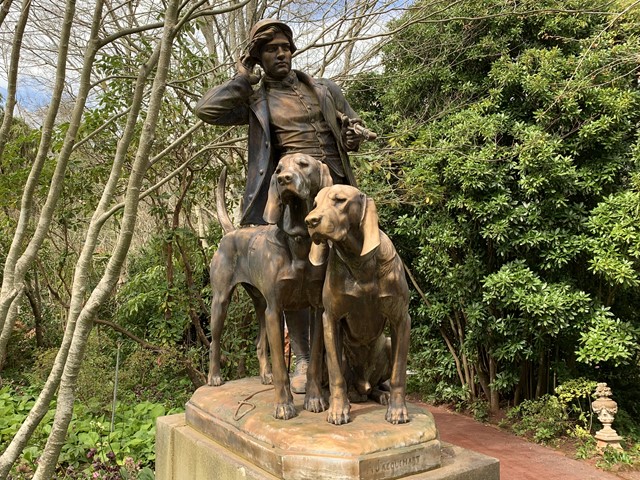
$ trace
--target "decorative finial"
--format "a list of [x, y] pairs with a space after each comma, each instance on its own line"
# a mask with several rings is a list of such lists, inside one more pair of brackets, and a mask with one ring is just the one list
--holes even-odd
[[608, 387], [606, 383], [598, 383], [594, 395], [596, 399], [592, 404], [592, 409], [597, 415], [599, 420], [604, 427], [595, 434], [598, 449], [605, 449], [607, 446], [618, 449], [622, 449], [620, 442], [623, 438], [611, 427], [618, 409], [615, 401], [611, 399], [612, 393], [611, 388]]

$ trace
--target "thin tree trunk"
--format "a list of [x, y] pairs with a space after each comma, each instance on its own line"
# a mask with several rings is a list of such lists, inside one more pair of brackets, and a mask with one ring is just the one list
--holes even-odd
[[2, 5], [0, 8], [0, 25], [1, 27], [9, 11], [12, 4], [13, 0], [4, 0], [2, 1]]
[[34, 318], [34, 324], [36, 343], [36, 347], [41, 348], [44, 343], [43, 335], [42, 302], [40, 295], [40, 292], [36, 277], [33, 287], [30, 282], [26, 282], [25, 293], [29, 302]]
[[469, 382], [472, 401], [478, 398], [478, 393], [476, 384], [475, 379], [475, 368], [473, 364], [474, 363], [470, 363], [470, 377]]
[[180, 242], [176, 240], [176, 244], [180, 252], [183, 262], [185, 270], [185, 279], [191, 299], [189, 310], [189, 314], [199, 342], [208, 349], [210, 346], [210, 342], [208, 340], [200, 322], [200, 318], [193, 305], [197, 304], [201, 311], [206, 311], [206, 307], [202, 298], [195, 285], [193, 275], [193, 270], [185, 251]]
[[538, 360], [537, 378], [535, 394], [535, 399], [540, 397], [545, 393], [545, 386], [547, 383], [547, 374], [545, 354], [545, 350], [541, 347]]
[[[33, 199], [40, 175], [49, 151], [54, 126], [61, 100], [66, 78], [66, 68], [69, 39], [75, 13], [76, 0], [67, 0], [58, 49], [56, 77], [53, 93], [41, 131], [40, 141], [37, 154], [25, 185], [21, 201], [20, 214], [9, 251], [5, 260], [0, 298], [0, 372], [2, 371], [3, 361], [6, 356], [6, 345], [15, 322], [15, 316], [9, 313], [17, 311], [9, 308], [22, 291], [24, 275], [31, 265], [44, 237], [40, 235], [40, 244], [30, 244], [30, 249], [23, 254], [22, 250], [32, 216]], [[52, 217], [44, 218], [44, 211], [40, 216], [39, 229], [47, 231]], [[59, 195], [59, 190], [56, 195], [47, 200], [50, 215]], [[66, 170], [66, 162], [61, 161], [56, 168], [57, 173], [59, 167]], [[61, 181], [59, 174], [54, 180]]]
[[446, 333], [442, 327], [440, 327], [440, 332], [454, 360], [456, 366], [456, 370], [461, 384], [464, 388], [465, 382], [465, 378], [462, 371], [461, 362], [457, 353]]
[[206, 238], [206, 235], [203, 214], [201, 205], [195, 205], [195, 209], [197, 229], [199, 241], [203, 249], [209, 249], [209, 244]]
[[478, 349], [478, 361], [476, 367], [479, 382], [482, 390], [486, 398], [490, 401], [491, 397], [490, 379], [484, 364], [485, 356], [486, 355], [483, 348], [480, 346]]
[[12, 47], [7, 82], [7, 95], [3, 111], [3, 119], [0, 128], [0, 173], [2, 173], [2, 161], [4, 149], [8, 139], [13, 120], [13, 115], [16, 102], [16, 98], [17, 80], [22, 43], [24, 33], [30, 12], [31, 0], [23, 0], [20, 16], [13, 37]]
[[490, 400], [491, 398], [491, 390], [489, 385], [490, 381], [486, 371], [485, 372], [479, 364], [477, 369], [478, 379], [482, 390], [486, 398]]
[[118, 280], [120, 272], [130, 246], [137, 217], [140, 190], [149, 162], [150, 153], [155, 139], [155, 130], [165, 88], [171, 56], [171, 49], [177, 17], [179, 0], [168, 2], [165, 14], [165, 22], [158, 65], [152, 88], [152, 92], [147, 117], [143, 126], [139, 146], [130, 177], [125, 198], [125, 206], [120, 233], [114, 252], [107, 266], [105, 273], [84, 307], [78, 320], [60, 384], [56, 412], [52, 428], [33, 480], [48, 480], [53, 474], [72, 417], [76, 383], [90, 331], [92, 327], [92, 318], [110, 295]]
[[490, 382], [489, 386], [490, 390], [490, 406], [491, 412], [496, 413], [499, 411], [499, 392], [494, 386], [497, 374], [497, 364], [494, 358], [489, 354], [489, 378]]
[[[0, 373], [6, 360], [8, 342], [14, 328], [17, 312], [17, 307], [12, 305], [22, 293], [23, 285], [15, 283], [12, 269], [19, 254], [19, 250], [12, 248], [17, 245], [15, 237], [6, 259], [2, 285], [0, 292]], [[14, 34], [8, 76], [7, 97], [5, 103], [2, 123], [0, 127], [0, 173], [3, 173], [1, 168], [4, 149], [7, 142], [13, 121], [13, 116], [16, 100], [17, 79], [22, 42], [31, 7], [31, 0], [23, 0], [21, 12]]]
[[523, 398], [526, 394], [527, 384], [527, 373], [528, 369], [527, 366], [528, 362], [525, 360], [523, 360], [520, 366], [520, 370], [519, 381], [515, 388], [514, 397], [514, 406], [519, 405]]
[[[150, 59], [140, 68], [131, 102], [132, 108], [117, 148], [109, 179], [106, 185], [100, 202], [92, 218], [83, 249], [78, 261], [74, 283], [77, 288], [86, 288], [83, 279], [92, 261], [93, 254], [103, 223], [118, 210], [108, 208], [113, 199], [120, 177], [129, 146], [133, 138], [144, 94], [147, 77], [157, 63], [160, 49], [156, 49]], [[72, 295], [65, 332], [61, 345], [46, 383], [27, 417], [5, 451], [0, 457], [0, 479], [6, 479], [10, 469], [17, 459], [31, 436], [48, 410], [50, 402], [58, 387], [71, 343], [75, 327], [84, 299], [84, 290], [81, 296], [78, 289]]]

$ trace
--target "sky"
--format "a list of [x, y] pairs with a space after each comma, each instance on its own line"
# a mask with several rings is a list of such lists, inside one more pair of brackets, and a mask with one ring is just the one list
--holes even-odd
[[[50, 98], [50, 96], [48, 92], [43, 91], [42, 87], [37, 88], [27, 85], [19, 84], [16, 96], [17, 97], [17, 101], [20, 107], [28, 111], [34, 111], [42, 107], [47, 105]], [[0, 105], [4, 106], [7, 95], [7, 85], [5, 79], [0, 79]]]

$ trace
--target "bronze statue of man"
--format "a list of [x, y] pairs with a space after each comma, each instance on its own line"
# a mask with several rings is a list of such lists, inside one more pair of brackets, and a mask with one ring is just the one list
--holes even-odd
[[[266, 223], [263, 218], [271, 178], [280, 157], [293, 153], [305, 153], [325, 163], [329, 167], [334, 184], [357, 184], [346, 152], [357, 150], [364, 137], [353, 126], [362, 122], [345, 99], [339, 87], [330, 80], [314, 78], [291, 68], [292, 55], [296, 50], [291, 27], [276, 19], [265, 19], [256, 23], [251, 30], [247, 49], [237, 66], [237, 74], [231, 79], [207, 92], [197, 104], [195, 112], [198, 117], [214, 125], [248, 125], [248, 164], [241, 225], [258, 225]], [[304, 393], [304, 372], [308, 358], [308, 323], [305, 327], [298, 322], [289, 322], [288, 326], [298, 366], [292, 380], [292, 391]], [[265, 73], [262, 79], [253, 72], [257, 63]]]

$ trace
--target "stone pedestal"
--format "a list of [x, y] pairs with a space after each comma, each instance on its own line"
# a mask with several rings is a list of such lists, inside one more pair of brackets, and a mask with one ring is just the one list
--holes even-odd
[[231, 480], [247, 479], [258, 480], [356, 480], [389, 480], [398, 478], [434, 480], [499, 480], [499, 466], [497, 460], [450, 446], [442, 447], [432, 416], [428, 410], [409, 404], [411, 423], [393, 426], [383, 419], [387, 408], [371, 402], [352, 405], [352, 422], [340, 427], [326, 423], [326, 413], [313, 414], [302, 409], [303, 395], [294, 396], [298, 417], [285, 421], [273, 419], [273, 389], [260, 384], [259, 379], [251, 378], [228, 383], [220, 387], [203, 387], [197, 390], [187, 405], [185, 414], [158, 418], [156, 457], [156, 479], [161, 480], [198, 480], [202, 479]]

